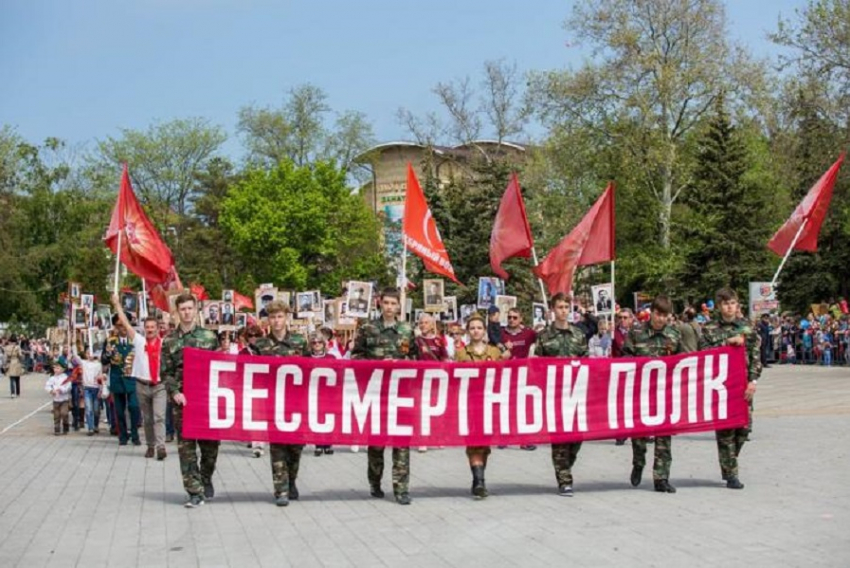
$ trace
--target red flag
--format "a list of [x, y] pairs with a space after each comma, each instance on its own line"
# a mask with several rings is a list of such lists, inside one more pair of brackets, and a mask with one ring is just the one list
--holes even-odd
[[572, 286], [572, 280], [576, 267], [615, 260], [615, 240], [614, 235], [615, 225], [614, 186], [613, 181], [580, 222], [532, 271], [545, 282], [550, 293], [569, 292]]
[[234, 290], [233, 295], [234, 308], [237, 312], [242, 309], [246, 309], [250, 311], [254, 309], [254, 305], [252, 300], [248, 297], [241, 294]]
[[430, 210], [416, 176], [410, 163], [408, 163], [407, 184], [403, 225], [403, 235], [406, 248], [421, 257], [426, 269], [433, 273], [443, 275], [458, 283], [454, 271]]
[[172, 265], [169, 270], [165, 280], [161, 282], [155, 283], [146, 280], [146, 285], [151, 301], [156, 307], [165, 312], [169, 312], [170, 308], [168, 300], [169, 292], [182, 290], [183, 286], [177, 273], [176, 268]]
[[513, 173], [500, 204], [491, 234], [490, 247], [491, 266], [494, 273], [504, 280], [508, 279], [509, 275], [501, 266], [502, 262], [513, 257], [530, 257], [533, 242], [520, 187], [516, 173]]
[[140, 277], [155, 283], [162, 282], [168, 278], [169, 271], [173, 264], [173, 259], [170, 251], [161, 238], [134, 195], [127, 168], [125, 164], [117, 200], [104, 240], [113, 253], [118, 254], [118, 235], [122, 232], [121, 243], [120, 260], [128, 269]]
[[842, 153], [837, 160], [821, 178], [817, 181], [794, 211], [789, 219], [781, 226], [768, 243], [768, 248], [779, 256], [784, 256], [790, 249], [795, 237], [800, 230], [804, 222], [808, 221], [793, 246], [795, 250], [817, 252], [817, 239], [832, 197], [834, 184], [846, 153]]
[[201, 284], [197, 283], [190, 283], [189, 290], [196, 298], [198, 301], [202, 301], [210, 299], [205, 289]]

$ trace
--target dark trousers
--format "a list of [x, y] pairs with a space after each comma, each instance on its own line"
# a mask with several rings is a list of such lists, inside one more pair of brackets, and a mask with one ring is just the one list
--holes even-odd
[[71, 391], [70, 410], [72, 422], [72, 426], [75, 431], [82, 427], [84, 422], [80, 401], [82, 393], [82, 387], [77, 383], [72, 383]]
[[11, 396], [20, 396], [20, 377], [13, 377], [9, 376]]
[[166, 404], [165, 425], [166, 436], [175, 436], [174, 416], [173, 403], [169, 399]]
[[[116, 420], [118, 425], [119, 437], [119, 441], [126, 443], [130, 438], [135, 442], [140, 440], [138, 430], [140, 419], [140, 410], [135, 390], [125, 393], [113, 393], [115, 408]], [[130, 418], [130, 425], [128, 430], [126, 411], [129, 410]]]

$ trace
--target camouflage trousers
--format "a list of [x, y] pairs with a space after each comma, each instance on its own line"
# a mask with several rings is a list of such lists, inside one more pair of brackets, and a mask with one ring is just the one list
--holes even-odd
[[729, 478], [738, 476], [738, 457], [743, 446], [750, 432], [752, 425], [752, 404], [749, 410], [749, 426], [740, 428], [723, 430], [716, 431], [719, 462], [723, 479], [725, 480]]
[[552, 461], [555, 472], [556, 480], [559, 486], [567, 485], [571, 486], [573, 483], [573, 477], [571, 471], [581, 447], [582, 443], [555, 444], [551, 445]]
[[[656, 436], [654, 444], [653, 480], [668, 480], [672, 461], [672, 453], [671, 449], [672, 441], [672, 436]], [[647, 443], [647, 438], [632, 438], [633, 460], [633, 466], [641, 468], [645, 467], [646, 463]]]
[[295, 482], [298, 473], [303, 445], [277, 444], [269, 444], [269, 450], [272, 473], [272, 477], [275, 496], [284, 495], [288, 495], [290, 482]]
[[[178, 442], [178, 453], [182, 477], [185, 490], [191, 495], [202, 494], [205, 485], [210, 484], [216, 465], [220, 442], [216, 441], [185, 439], [182, 434], [182, 415], [183, 407], [175, 404], [173, 410], [174, 427]], [[200, 461], [198, 455], [198, 449], [200, 449]]]
[[[409, 487], [410, 453], [408, 448], [392, 448], [392, 481], [394, 494], [398, 495], [404, 493], [408, 493]], [[368, 446], [368, 480], [371, 487], [380, 486], [383, 475], [384, 465], [384, 447]]]

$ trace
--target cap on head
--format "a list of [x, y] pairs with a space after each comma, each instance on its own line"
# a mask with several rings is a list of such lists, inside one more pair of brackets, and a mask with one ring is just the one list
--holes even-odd
[[488, 310], [488, 314], [490, 314], [491, 315], [496, 313], [500, 313], [500, 311], [499, 307], [495, 305], [491, 305]]

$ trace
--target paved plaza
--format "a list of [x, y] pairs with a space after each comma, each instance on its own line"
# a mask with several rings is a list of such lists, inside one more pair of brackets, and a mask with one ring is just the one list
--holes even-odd
[[[629, 486], [631, 448], [608, 441], [584, 444], [574, 469], [576, 496], [558, 497], [548, 446], [529, 453], [515, 448], [493, 451], [486, 476], [492, 497], [476, 502], [469, 496], [470, 474], [462, 448], [412, 452], [411, 507], [369, 497], [366, 479], [366, 454], [339, 447], [333, 456], [314, 457], [310, 445], [303, 456], [299, 481], [301, 500], [284, 509], [273, 506], [269, 458], [255, 459], [243, 443], [223, 443], [215, 476], [216, 498], [197, 510], [186, 510], [175, 444], [168, 444], [169, 456], [164, 462], [143, 458], [144, 447], [118, 446], [117, 438], [74, 433], [54, 438], [49, 402], [41, 374], [24, 377], [22, 399], [0, 398], [0, 567], [228, 566], [238, 568], [258, 566], [454, 566], [459, 568], [509, 566], [655, 566], [850, 567], [850, 370], [842, 368], [774, 367], [765, 371], [758, 387], [754, 439], [743, 450], [740, 475], [746, 489], [731, 491], [721, 482], [713, 433], [675, 437], [671, 481], [680, 489], [675, 496], [653, 492], [649, 466], [639, 489]], [[388, 449], [384, 488], [391, 495]]]

